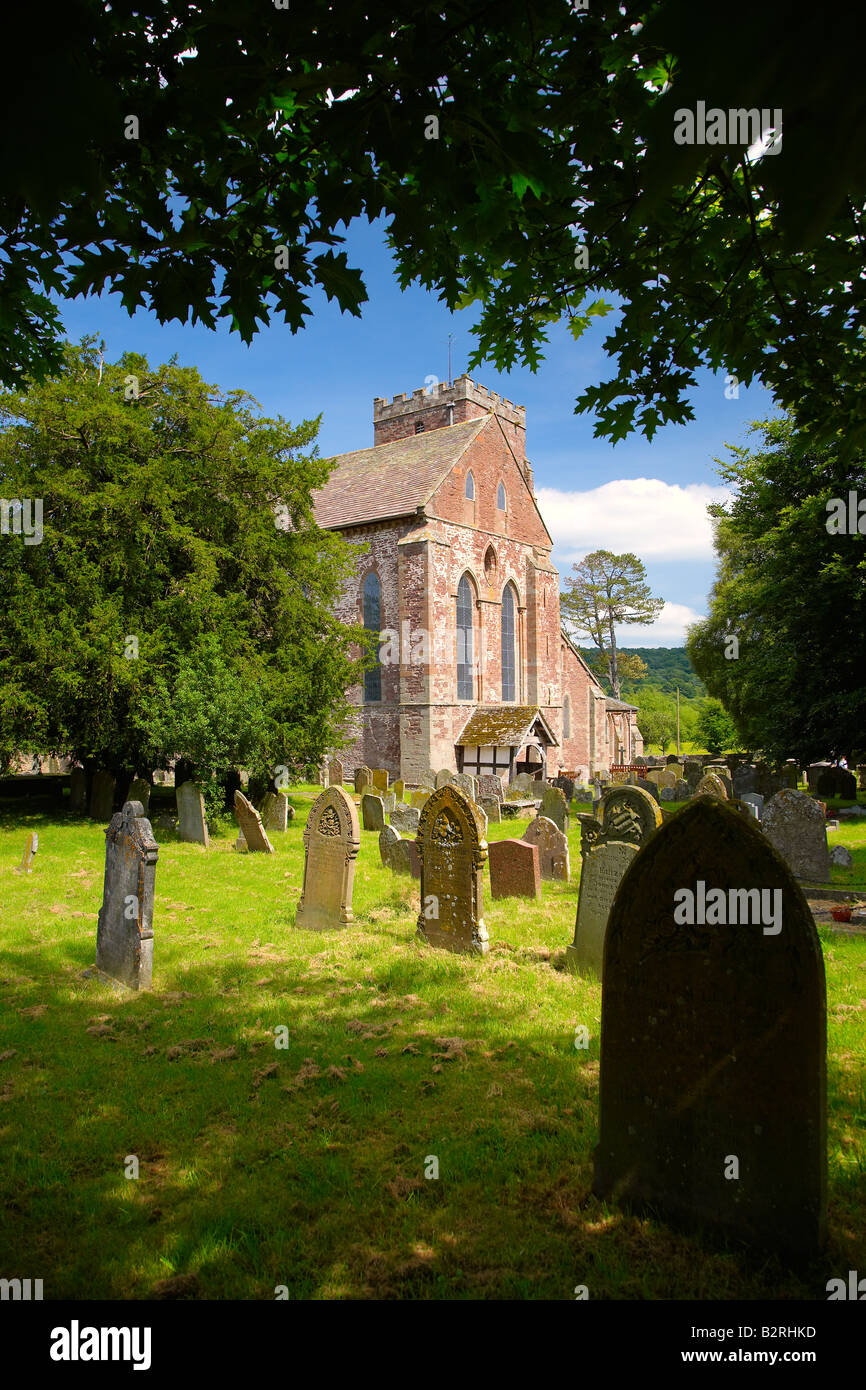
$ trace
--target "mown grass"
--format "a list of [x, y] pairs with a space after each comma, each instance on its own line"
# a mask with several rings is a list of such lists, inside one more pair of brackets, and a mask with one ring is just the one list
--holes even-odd
[[[93, 964], [105, 839], [98, 825], [9, 803], [0, 816], [0, 1149], [0, 1276], [43, 1278], [45, 1298], [271, 1298], [280, 1284], [296, 1299], [571, 1299], [581, 1283], [595, 1299], [826, 1298], [826, 1280], [866, 1266], [866, 1104], [863, 1083], [866, 1020], [866, 939], [821, 931], [828, 973], [830, 1237], [827, 1253], [806, 1268], [707, 1244], [600, 1202], [590, 1194], [597, 1125], [600, 987], [557, 969], [574, 928], [580, 836], [573, 819], [571, 886], [545, 884], [541, 903], [484, 901], [492, 949], [486, 960], [454, 956], [415, 944], [418, 886], [381, 868], [376, 834], [364, 833], [356, 877], [354, 926], [341, 933], [309, 933], [293, 926], [303, 866], [302, 827], [316, 788], [293, 793], [297, 814], [274, 857], [235, 854], [227, 832], [206, 852], [159, 830], [153, 992], [137, 996], [82, 973]], [[31, 828], [41, 836], [35, 871], [29, 878], [13, 873]], [[834, 836], [864, 854], [863, 827], [845, 827]], [[490, 839], [515, 835], [524, 822], [490, 826]], [[590, 1028], [589, 1050], [573, 1047], [577, 1024]], [[139, 1159], [139, 1179], [124, 1177], [127, 1155]], [[438, 1158], [439, 1179], [424, 1177], [430, 1156]], [[288, 1048], [274, 1047], [279, 1026], [288, 1029]]]

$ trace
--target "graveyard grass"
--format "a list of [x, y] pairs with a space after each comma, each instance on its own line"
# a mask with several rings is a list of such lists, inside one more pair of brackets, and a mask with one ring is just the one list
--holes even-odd
[[[363, 833], [354, 893], [355, 924], [344, 932], [314, 933], [293, 926], [303, 873], [302, 827], [318, 788], [293, 791], [296, 818], [271, 856], [237, 854], [228, 828], [205, 850], [158, 829], [153, 992], [137, 995], [81, 973], [93, 964], [104, 864], [103, 827], [70, 816], [29, 813], [8, 802], [0, 817], [0, 893], [3, 955], [0, 970], [0, 1276], [43, 1278], [45, 1298], [273, 1298], [279, 1285], [294, 1299], [572, 1299], [579, 1284], [595, 1299], [826, 1299], [826, 1280], [866, 1268], [866, 938], [821, 929], [828, 978], [829, 1247], [819, 1259], [800, 1269], [734, 1248], [714, 1247], [598, 1201], [590, 1193], [597, 1128], [600, 987], [563, 972], [564, 949], [573, 934], [580, 856], [576, 817], [570, 833], [572, 884], [544, 883], [540, 902], [491, 901], [485, 873], [485, 917], [492, 948], [486, 959], [449, 955], [414, 942], [419, 886], [380, 867], [377, 833]], [[833, 878], [866, 884], [866, 825], [844, 826], [829, 839], [853, 849], [856, 867]], [[32, 876], [14, 874], [32, 828], [41, 840]], [[504, 822], [489, 829], [490, 839], [518, 835], [524, 822]], [[589, 1049], [574, 1048], [576, 1025], [589, 1028]], [[131, 1154], [140, 1162], [137, 1181], [123, 1173]], [[275, 1028], [288, 1029], [288, 1048], [275, 1048]], [[425, 1177], [436, 1157], [439, 1179]]]

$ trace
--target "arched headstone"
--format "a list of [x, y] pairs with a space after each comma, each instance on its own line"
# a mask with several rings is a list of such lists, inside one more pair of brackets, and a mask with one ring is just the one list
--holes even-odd
[[98, 917], [96, 959], [97, 969], [135, 989], [150, 989], [152, 981], [154, 888], [158, 848], [140, 802], [128, 802], [112, 818], [106, 832], [106, 849], [103, 900]]
[[453, 951], [486, 954], [489, 948], [487, 931], [483, 919], [483, 868], [488, 854], [480, 814], [473, 802], [458, 788], [445, 784], [429, 797], [421, 812], [417, 840], [421, 861], [421, 906], [416, 935], [435, 946]]
[[692, 802], [655, 834], [626, 872], [613, 903], [605, 946], [601, 1038], [599, 1141], [595, 1154], [594, 1193], [654, 1210], [676, 1226], [706, 1228], [771, 1249], [814, 1253], [826, 1230], [826, 993], [821, 947], [807, 903], [788, 868], [753, 822], [721, 801], [705, 798]]
[[569, 849], [567, 836], [546, 816], [538, 815], [529, 825], [522, 835], [523, 840], [538, 847], [540, 877], [545, 880], [556, 880], [568, 882], [570, 876]]
[[352, 900], [355, 862], [360, 846], [360, 831], [356, 807], [347, 793], [341, 787], [331, 786], [321, 793], [312, 806], [304, 831], [305, 855], [303, 890], [296, 916], [296, 926], [316, 930], [344, 927], [353, 921]]

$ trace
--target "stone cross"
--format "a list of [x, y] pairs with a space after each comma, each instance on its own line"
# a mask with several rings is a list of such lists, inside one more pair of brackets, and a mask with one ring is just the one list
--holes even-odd
[[241, 791], [236, 790], [234, 796], [234, 806], [235, 816], [249, 852], [276, 853], [265, 830], [259, 813]]
[[106, 831], [106, 850], [103, 901], [98, 917], [96, 961], [97, 969], [134, 989], [149, 989], [152, 983], [154, 894], [156, 864], [159, 850], [140, 802], [127, 802], [121, 811], [113, 816]]
[[608, 928], [602, 1001], [599, 1130], [592, 1185], [596, 1196], [659, 1212], [672, 1226], [703, 1229], [768, 1250], [810, 1256], [817, 1253], [826, 1232], [826, 996], [822, 952], [808, 904], [789, 871], [755, 823], [720, 800], [694, 800], [654, 835], [631, 865], [617, 892]]
[[569, 848], [567, 836], [546, 816], [540, 815], [531, 821], [523, 836], [523, 840], [537, 846], [538, 850], [540, 875], [543, 880], [555, 880], [568, 882], [570, 878]]
[[432, 945], [453, 951], [486, 954], [489, 948], [488, 936], [483, 917], [483, 870], [488, 853], [479, 812], [473, 803], [459, 788], [443, 785], [430, 796], [422, 810], [417, 839], [421, 860], [421, 905], [416, 936]]
[[343, 927], [353, 922], [352, 901], [355, 864], [360, 846], [360, 832], [357, 810], [350, 796], [341, 787], [333, 786], [325, 790], [314, 802], [304, 829], [305, 859], [303, 889], [296, 916], [296, 926], [311, 930], [318, 930]]
[[662, 822], [661, 810], [651, 794], [642, 788], [626, 786], [611, 787], [602, 797], [599, 820], [581, 814], [581, 875], [573, 943], [566, 948], [566, 967], [574, 973], [585, 974], [592, 972], [601, 979], [603, 975], [605, 938], [611, 906], [622, 878], [641, 847], [656, 831]]

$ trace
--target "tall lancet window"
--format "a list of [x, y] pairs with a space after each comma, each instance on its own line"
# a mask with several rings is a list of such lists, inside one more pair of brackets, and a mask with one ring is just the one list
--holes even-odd
[[[380, 584], [377, 575], [370, 573], [365, 580], [363, 587], [363, 624], [366, 630], [379, 634], [381, 627], [381, 597]], [[376, 665], [364, 672], [364, 702], [382, 701], [381, 667], [377, 646], [376, 653]]]
[[516, 698], [516, 665], [515, 612], [514, 591], [510, 584], [503, 590], [501, 617], [501, 652], [502, 698], [503, 702], [513, 702]]
[[456, 612], [457, 640], [457, 698], [469, 700], [474, 699], [473, 653], [474, 593], [468, 577], [464, 574], [458, 588]]

